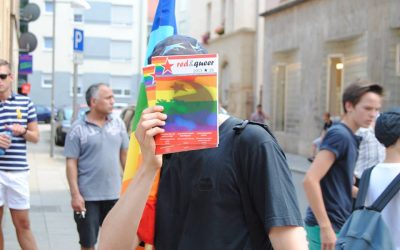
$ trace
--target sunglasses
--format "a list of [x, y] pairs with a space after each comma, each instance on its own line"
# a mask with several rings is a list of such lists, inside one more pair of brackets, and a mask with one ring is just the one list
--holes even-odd
[[10, 74], [11, 73], [7, 74], [0, 74], [0, 79], [5, 80]]

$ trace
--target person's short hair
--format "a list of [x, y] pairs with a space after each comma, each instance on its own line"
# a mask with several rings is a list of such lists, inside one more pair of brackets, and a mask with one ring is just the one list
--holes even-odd
[[180, 55], [203, 54], [208, 54], [207, 50], [195, 39], [191, 37], [179, 35], [172, 35], [159, 42], [155, 47], [152, 52], [148, 59], [148, 63], [151, 64], [151, 58], [155, 56], [161, 56]]
[[364, 94], [369, 93], [367, 92], [372, 92], [380, 96], [384, 95], [383, 94], [383, 87], [379, 84], [364, 80], [356, 80], [356, 81], [352, 83], [345, 89], [342, 97], [342, 101], [344, 112], [347, 113], [346, 107], [345, 106], [347, 102], [349, 102], [354, 106], [356, 106], [359, 102]]
[[324, 115], [325, 116], [329, 118], [331, 117], [331, 116], [330, 112], [325, 112]]
[[12, 69], [10, 63], [7, 61], [3, 59], [0, 59], [0, 67], [3, 66], [7, 66], [11, 74]]
[[262, 108], [262, 106], [263, 105], [259, 104], [258, 103], [257, 108]]
[[92, 98], [96, 98], [98, 94], [100, 86], [107, 86], [107, 84], [103, 83], [98, 83], [90, 86], [89, 87], [86, 91], [85, 96], [86, 102], [89, 107], [90, 107], [90, 102]]
[[375, 126], [375, 135], [379, 142], [383, 144], [386, 147], [388, 147], [396, 143], [396, 142], [400, 137], [400, 107], [396, 107], [386, 112], [381, 113], [377, 119]]

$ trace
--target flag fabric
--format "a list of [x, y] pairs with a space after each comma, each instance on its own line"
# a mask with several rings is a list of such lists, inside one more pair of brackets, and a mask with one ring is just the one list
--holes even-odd
[[[148, 43], [146, 59], [149, 57], [157, 43], [168, 37], [177, 33], [175, 14], [175, 0], [159, 0], [153, 24]], [[153, 244], [154, 240], [155, 213], [155, 209], [159, 176], [159, 172], [154, 183], [150, 194], [137, 232], [140, 238], [146, 243]], [[122, 189], [122, 193], [124, 192], [132, 179], [141, 163], [141, 154], [139, 145], [133, 133], [130, 135], [130, 142], [128, 150], [127, 160], [123, 177]], [[140, 87], [133, 124], [133, 131], [135, 131], [143, 110], [148, 107], [148, 102], [146, 94], [144, 82], [141, 82]], [[145, 65], [149, 62], [145, 61]]]

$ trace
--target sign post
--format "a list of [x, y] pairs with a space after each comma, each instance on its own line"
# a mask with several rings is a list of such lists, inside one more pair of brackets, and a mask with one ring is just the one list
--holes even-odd
[[76, 120], [79, 109], [77, 103], [77, 94], [78, 72], [78, 64], [82, 64], [83, 62], [84, 40], [84, 31], [81, 29], [74, 28], [73, 35], [73, 52], [74, 50], [73, 57], [73, 102], [72, 107], [73, 111], [72, 122]]

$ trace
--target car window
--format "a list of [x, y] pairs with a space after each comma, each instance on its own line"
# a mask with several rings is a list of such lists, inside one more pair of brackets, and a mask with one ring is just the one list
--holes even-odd
[[44, 108], [41, 106], [36, 106], [36, 111], [40, 113], [43, 113], [44, 112]]
[[73, 109], [67, 108], [65, 109], [64, 110], [64, 120], [71, 120], [72, 116], [72, 110]]

